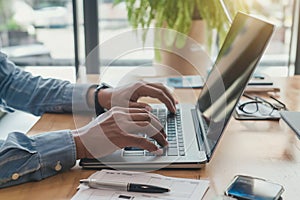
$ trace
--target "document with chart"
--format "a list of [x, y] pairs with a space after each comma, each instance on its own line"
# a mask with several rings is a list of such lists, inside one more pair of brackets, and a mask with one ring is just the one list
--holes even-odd
[[107, 170], [103, 170], [95, 173], [88, 178], [91, 179], [97, 179], [103, 181], [128, 182], [132, 182], [136, 183], [153, 185], [162, 187], [166, 187], [170, 189], [170, 192], [162, 193], [149, 193], [131, 192], [123, 191], [112, 189], [93, 189], [81, 184], [78, 191], [72, 200], [83, 200], [81, 199], [90, 200], [132, 200], [187, 200], [198, 200], [202, 198], [207, 190], [209, 186], [209, 180], [200, 180], [168, 177], [157, 174], [140, 172], [124, 171]]

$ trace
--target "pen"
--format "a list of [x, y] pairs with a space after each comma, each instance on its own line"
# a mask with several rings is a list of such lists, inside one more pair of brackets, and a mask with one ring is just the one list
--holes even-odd
[[84, 179], [79, 181], [82, 183], [90, 187], [90, 188], [94, 188], [99, 189], [108, 188], [125, 191], [134, 192], [154, 193], [163, 193], [171, 191], [169, 190], [171, 189], [156, 186], [152, 185], [143, 184], [116, 182], [103, 181], [95, 179]]
[[265, 77], [261, 75], [254, 75], [254, 78], [257, 79], [264, 79]]

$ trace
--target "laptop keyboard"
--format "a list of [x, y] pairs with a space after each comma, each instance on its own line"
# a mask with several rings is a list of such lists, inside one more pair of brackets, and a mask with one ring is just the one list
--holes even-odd
[[[167, 135], [167, 140], [169, 144], [167, 148], [163, 148], [164, 152], [162, 156], [185, 156], [185, 149], [183, 135], [182, 131], [181, 114], [180, 109], [176, 109], [176, 114], [172, 114], [166, 109], [161, 108], [163, 109], [154, 109], [151, 111], [159, 120], [164, 127], [165, 131]], [[150, 152], [146, 151], [145, 150], [132, 147], [126, 147], [123, 152], [123, 156], [156, 156], [156, 155]], [[149, 140], [158, 146], [159, 146], [155, 140], [151, 138], [148, 138]]]

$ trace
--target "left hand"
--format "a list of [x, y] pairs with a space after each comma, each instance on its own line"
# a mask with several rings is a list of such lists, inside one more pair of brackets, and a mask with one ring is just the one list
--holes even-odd
[[83, 127], [71, 131], [72, 135], [73, 135], [76, 147], [77, 159], [86, 158], [99, 158], [110, 154], [119, 149], [126, 147], [138, 147], [157, 154], [162, 154], [163, 150], [143, 136], [137, 135], [140, 133], [145, 133], [149, 137], [153, 138], [162, 148], [169, 144], [166, 139], [166, 134], [163, 129], [163, 126], [160, 124], [158, 119], [152, 114], [144, 109], [134, 108], [125, 108], [116, 106], [99, 116], [88, 124]]
[[144, 108], [148, 110], [151, 108], [149, 104], [138, 102], [139, 97], [149, 97], [156, 98], [166, 105], [170, 112], [175, 113], [176, 111], [176, 101], [170, 92], [163, 84], [157, 83], [149, 83], [140, 81], [135, 83], [115, 88], [109, 88], [100, 90], [98, 94], [99, 103], [103, 108], [109, 109], [115, 106], [118, 106], [130, 108]]

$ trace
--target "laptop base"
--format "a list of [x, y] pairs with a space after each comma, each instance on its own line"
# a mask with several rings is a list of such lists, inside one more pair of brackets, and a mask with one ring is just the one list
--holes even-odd
[[99, 161], [100, 160], [95, 159], [91, 159], [85, 158], [86, 159], [81, 159], [79, 165], [84, 169], [112, 169], [110, 168], [119, 169], [127, 169], [125, 170], [132, 169], [146, 170], [151, 169], [197, 169], [204, 168], [206, 163], [196, 163], [181, 163], [183, 162], [177, 163], [173, 163], [169, 164], [163, 163], [162, 164], [156, 163], [157, 164], [152, 163], [132, 164], [104, 164]]

